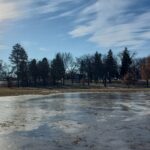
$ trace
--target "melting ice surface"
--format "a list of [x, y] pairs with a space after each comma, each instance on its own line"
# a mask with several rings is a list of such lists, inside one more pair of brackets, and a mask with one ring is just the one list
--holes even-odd
[[25, 150], [23, 149], [32, 150], [57, 150], [61, 149], [66, 150], [101, 150], [148, 150], [150, 147], [150, 93], [142, 93], [73, 93], [63, 94], [48, 96], [29, 96], [7, 97], [0, 97], [0, 150]]

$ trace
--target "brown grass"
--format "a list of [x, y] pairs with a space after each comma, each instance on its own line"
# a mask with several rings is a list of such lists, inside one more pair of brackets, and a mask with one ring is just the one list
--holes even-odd
[[56, 88], [52, 89], [36, 88], [0, 88], [0, 96], [9, 96], [26, 95], [45, 95], [58, 93], [62, 93], [77, 92], [110, 92], [108, 93], [113, 92], [142, 92], [142, 91], [146, 92], [150, 92], [150, 88]]

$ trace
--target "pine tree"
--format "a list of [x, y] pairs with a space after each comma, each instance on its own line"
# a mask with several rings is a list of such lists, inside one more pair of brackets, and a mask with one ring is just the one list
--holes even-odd
[[130, 53], [126, 47], [122, 54], [121, 62], [122, 64], [121, 63], [121, 68], [120, 75], [122, 79], [126, 74], [127, 74], [132, 63], [132, 56], [131, 58]]
[[41, 65], [40, 68], [40, 74], [43, 81], [43, 84], [44, 86], [48, 84], [49, 70], [50, 72], [49, 64], [47, 58], [43, 58], [40, 64]]
[[118, 73], [117, 68], [117, 62], [114, 57], [113, 54], [112, 50], [109, 50], [108, 53], [106, 60], [106, 66], [107, 76], [110, 84], [112, 79], [113, 78], [117, 76], [117, 71]]
[[27, 84], [28, 80], [27, 82], [27, 64], [28, 58], [27, 54], [25, 50], [20, 44], [15, 44], [17, 45], [13, 46], [13, 49], [9, 58], [12, 64], [13, 64], [16, 71], [17, 72], [15, 72], [17, 76], [17, 80], [18, 88], [20, 84], [20, 80], [22, 84], [23, 85]]
[[93, 67], [93, 72], [94, 80], [97, 84], [98, 82], [99, 81], [97, 80], [102, 79], [102, 73], [103, 67], [101, 57], [101, 53], [100, 55], [97, 51], [94, 56]]
[[57, 55], [56, 53], [56, 57], [52, 60], [51, 65], [51, 75], [53, 79], [53, 83], [55, 86], [56, 82], [57, 81], [61, 80], [63, 82], [65, 74], [65, 69], [62, 57], [61, 56], [59, 52]]
[[29, 64], [29, 73], [34, 83], [34, 86], [38, 85], [37, 84], [38, 70], [37, 62], [36, 59], [33, 59]]

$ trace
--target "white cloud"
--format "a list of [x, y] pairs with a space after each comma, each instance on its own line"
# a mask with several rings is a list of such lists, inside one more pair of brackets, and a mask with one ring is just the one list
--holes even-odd
[[50, 18], [46, 18], [46, 20], [52, 20], [61, 18], [66, 17], [73, 16], [76, 10], [75, 8], [75, 10], [67, 11], [64, 12], [59, 14], [59, 15], [48, 17]]
[[[21, 0], [0, 0], [0, 22], [7, 20], [23, 19], [27, 17], [33, 17], [35, 15], [50, 13], [53, 13], [61, 10], [66, 9], [64, 4], [71, 3], [78, 3], [77, 1], [69, 0], [55, 0], [57, 1], [51, 0]], [[72, 12], [68, 11], [59, 15], [62, 16], [66, 16], [70, 14]]]
[[[97, 44], [103, 48], [110, 48], [123, 47], [128, 45], [132, 47], [133, 49], [139, 47], [143, 46], [146, 42], [146, 41], [150, 40], [150, 10], [146, 9], [141, 13], [137, 13], [133, 10], [137, 9], [133, 7], [138, 2], [142, 4], [142, 1], [134, 0], [93, 0], [87, 2], [87, 0], [81, 0], [86, 3], [84, 5], [80, 5], [81, 1], [75, 0], [0, 0], [0, 34], [2, 30], [3, 32], [5, 22], [12, 21], [25, 18], [43, 15], [48, 20], [58, 19], [64, 17], [68, 17], [73, 16], [71, 22], [68, 22], [75, 27], [68, 33], [74, 38], [88, 36], [88, 41], [93, 42]], [[69, 7], [68, 4], [73, 4], [79, 7], [71, 8]], [[142, 6], [137, 7], [143, 7]]]
[[0, 12], [1, 10], [0, 17], [0, 22], [5, 20], [12, 19], [16, 18], [20, 16], [20, 13], [18, 12], [17, 5], [15, 3], [11, 2], [4, 3], [6, 2], [0, 2]]
[[[51, 14], [65, 8], [65, 5], [62, 4], [71, 3], [69, 2], [77, 3], [77, 2], [70, 0], [32, 0], [0, 0], [0, 36], [0, 40], [2, 40], [2, 37], [5, 29], [6, 30], [10, 27], [8, 26], [12, 26], [12, 22], [23, 19], [32, 17], [39, 16], [42, 14]], [[63, 17], [71, 15], [72, 12], [67, 11], [58, 15], [60, 16], [57, 18], [62, 17]], [[2, 49], [4, 48], [3, 43], [2, 41], [1, 44], [0, 49]], [[28, 45], [30, 43], [26, 43], [26, 42], [22, 44]], [[45, 51], [43, 48], [40, 50]]]
[[134, 47], [140, 46], [144, 44], [146, 40], [150, 39], [150, 31], [143, 33], [143, 28], [149, 27], [150, 19], [150, 12], [149, 10], [145, 10], [145, 12], [141, 13], [135, 14], [134, 10], [129, 10], [129, 7], [134, 5], [136, 0], [132, 1], [128, 0], [124, 1], [118, 0], [96, 0], [96, 2], [82, 10], [78, 16], [77, 21], [78, 23], [78, 20], [87, 20], [88, 16], [89, 18], [91, 14], [94, 14], [94, 17], [88, 21], [83, 22], [85, 23], [79, 21], [79, 25], [75, 26], [73, 30], [68, 33], [74, 38], [86, 36], [88, 35], [89, 39], [88, 40], [97, 44], [104, 48], [113, 48], [125, 46], [131, 46], [134, 50]]
[[59, 0], [53, 1], [49, 0], [47, 3], [41, 6], [37, 7], [37, 9], [36, 10], [40, 13], [50, 13], [55, 12], [61, 9], [62, 9], [64, 8], [59, 6], [65, 3], [74, 2], [71, 0]]
[[24, 1], [12, 0], [13, 1], [7, 0], [0, 0], [0, 22], [8, 21], [10, 20], [21, 19], [24, 15], [24, 18], [26, 13], [27, 15], [25, 8], [30, 4], [31, 4], [32, 1], [28, 0]]

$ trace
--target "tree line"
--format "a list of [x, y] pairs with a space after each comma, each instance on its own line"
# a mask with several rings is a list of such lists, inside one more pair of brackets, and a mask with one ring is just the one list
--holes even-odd
[[41, 60], [33, 59], [29, 61], [26, 50], [19, 44], [14, 45], [11, 53], [9, 57], [10, 63], [11, 61], [11, 66], [9, 66], [0, 61], [0, 75], [1, 79], [6, 79], [8, 82], [8, 86], [12, 86], [12, 81], [16, 81], [16, 85], [19, 87], [36, 87], [41, 86], [45, 87], [52, 86], [65, 85], [65, 81], [70, 80], [72, 85], [76, 82], [80, 83], [80, 84], [84, 85], [86, 84], [90, 86], [91, 82], [96, 84], [101, 83], [106, 87], [107, 83], [111, 84], [113, 80], [120, 80], [128, 85], [133, 84], [137, 81], [141, 79], [145, 79], [148, 87], [150, 76], [150, 57], [136, 59], [134, 53], [132, 53], [126, 48], [117, 56], [114, 55], [112, 50], [109, 50], [106, 55], [102, 55], [101, 53], [97, 52], [91, 55], [87, 54], [82, 56], [78, 58], [74, 58], [71, 53], [57, 53], [55, 57], [50, 61], [46, 57]]

